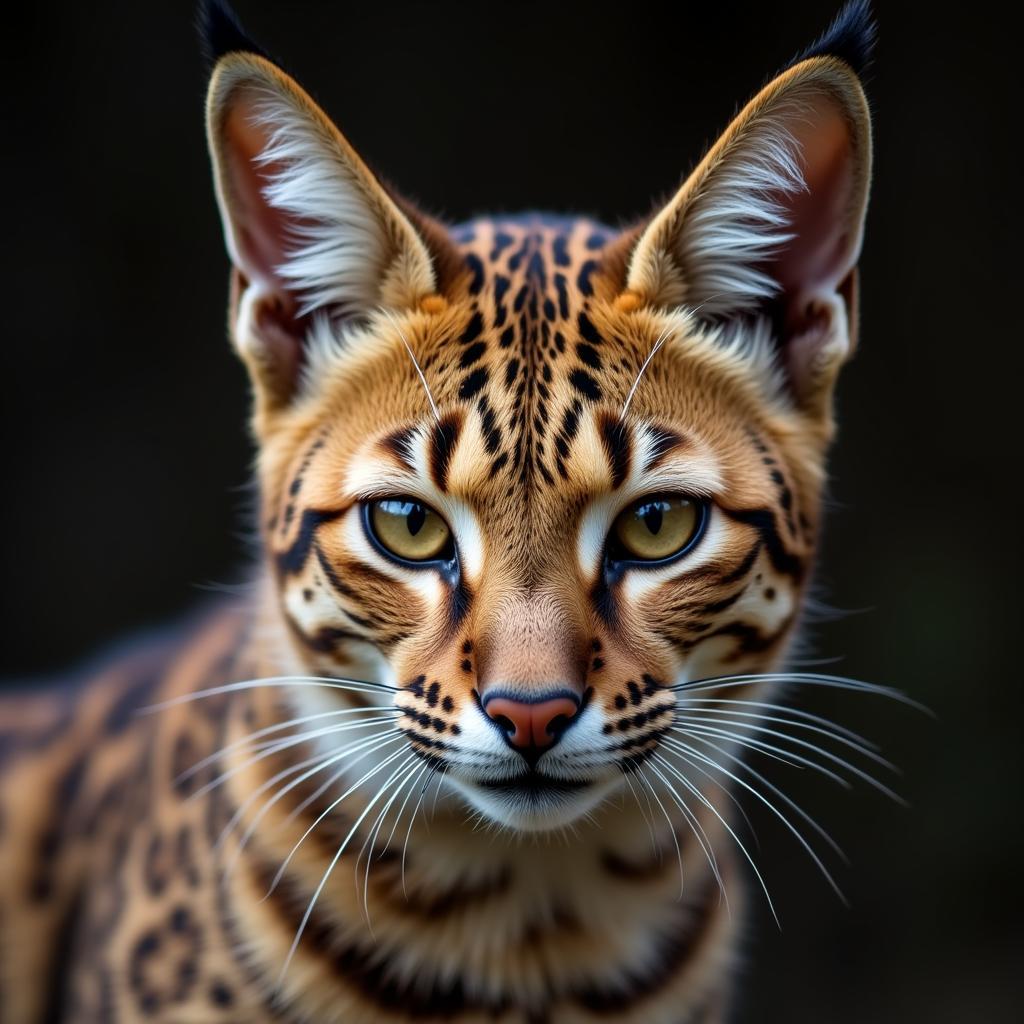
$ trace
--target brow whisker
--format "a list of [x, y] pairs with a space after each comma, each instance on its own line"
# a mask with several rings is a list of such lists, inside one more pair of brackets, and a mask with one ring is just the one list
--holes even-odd
[[431, 392], [424, 373], [407, 339], [401, 330], [395, 317], [387, 309], [381, 309], [385, 316], [391, 321], [392, 325], [398, 334], [412, 362], [422, 384], [435, 419], [440, 423], [441, 419], [439, 411]]

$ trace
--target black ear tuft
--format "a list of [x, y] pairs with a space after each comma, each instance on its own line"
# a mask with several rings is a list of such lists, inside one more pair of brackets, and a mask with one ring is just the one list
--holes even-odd
[[208, 69], [210, 71], [220, 58], [231, 52], [248, 52], [270, 59], [265, 51], [246, 34], [237, 16], [226, 0], [200, 0], [198, 7], [196, 20], [202, 54]]
[[814, 57], [834, 57], [844, 61], [859, 75], [863, 75], [870, 63], [877, 37], [877, 26], [872, 14], [870, 0], [851, 0], [842, 9], [826, 32], [813, 44], [795, 59], [792, 64]]

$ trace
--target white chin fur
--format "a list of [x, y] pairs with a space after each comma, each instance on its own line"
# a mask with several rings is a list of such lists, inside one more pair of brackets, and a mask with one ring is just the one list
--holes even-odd
[[558, 830], [571, 825], [594, 809], [619, 787], [620, 779], [597, 780], [585, 789], [554, 794], [550, 797], [506, 796], [461, 779], [450, 773], [445, 779], [463, 799], [497, 828], [515, 832], [533, 833]]

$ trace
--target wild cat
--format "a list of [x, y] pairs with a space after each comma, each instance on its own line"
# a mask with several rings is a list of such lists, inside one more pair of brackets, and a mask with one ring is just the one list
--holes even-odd
[[204, 16], [212, 62], [206, 124], [231, 271], [230, 336], [252, 379], [263, 556], [252, 598], [220, 604], [184, 627], [142, 641], [73, 688], [18, 693], [2, 701], [0, 946], [3, 1020], [425, 1022], [681, 1024], [724, 1020], [735, 986], [736, 941], [749, 894], [769, 898], [733, 804], [761, 802], [782, 818], [813, 857], [816, 825], [750, 758], [758, 752], [840, 776], [877, 755], [847, 730], [781, 700], [812, 684], [888, 693], [839, 677], [784, 671], [814, 561], [836, 376], [856, 344], [856, 279], [871, 169], [870, 117], [859, 77], [874, 36], [866, 4], [848, 5], [824, 38], [756, 94], [667, 204], [625, 231], [588, 220], [528, 214], [443, 226], [386, 188], [302, 88], [244, 35], [224, 4], [208, 3]]

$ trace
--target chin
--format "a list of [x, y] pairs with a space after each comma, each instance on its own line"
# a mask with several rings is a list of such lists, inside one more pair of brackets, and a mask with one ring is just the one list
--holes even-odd
[[468, 804], [496, 828], [517, 832], [534, 833], [557, 831], [571, 826], [597, 808], [617, 787], [619, 779], [567, 780], [531, 772], [510, 780], [484, 780], [461, 777], [449, 774], [448, 779]]

